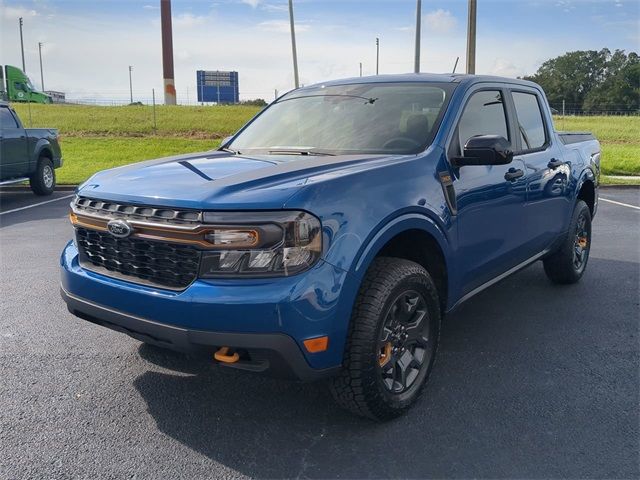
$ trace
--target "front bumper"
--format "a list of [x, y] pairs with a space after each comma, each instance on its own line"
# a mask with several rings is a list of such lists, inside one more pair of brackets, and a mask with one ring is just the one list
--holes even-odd
[[306, 381], [314, 381], [337, 374], [338, 367], [319, 369], [311, 368], [295, 341], [289, 336], [282, 334], [234, 333], [191, 330], [163, 324], [114, 310], [82, 299], [73, 295], [61, 287], [61, 296], [65, 301], [70, 312], [80, 318], [128, 335], [140, 341], [161, 347], [184, 352], [210, 352], [222, 346], [231, 346], [235, 349], [241, 349], [248, 352], [249, 358], [235, 363], [219, 363], [223, 366], [257, 372], [268, 372], [276, 376]]
[[[98, 274], [84, 269], [79, 265], [77, 249], [70, 241], [61, 256], [61, 281], [62, 295], [71, 313], [92, 322], [124, 333], [145, 342], [180, 351], [198, 351], [212, 353], [219, 347], [225, 346], [245, 351], [249, 360], [223, 365], [255, 371], [268, 371], [276, 375], [306, 380], [313, 380], [334, 374], [341, 364], [352, 304], [341, 296], [347, 273], [322, 261], [309, 271], [299, 275], [285, 278], [235, 281], [229, 280], [216, 282], [198, 280], [180, 293], [136, 284]], [[303, 348], [303, 340], [329, 335], [329, 347], [325, 352], [309, 353]]]

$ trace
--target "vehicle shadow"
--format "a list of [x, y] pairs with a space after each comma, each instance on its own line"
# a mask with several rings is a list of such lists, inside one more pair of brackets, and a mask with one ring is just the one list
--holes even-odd
[[[585, 477], [632, 477], [639, 474], [634, 452], [639, 436], [637, 418], [639, 381], [631, 365], [637, 365], [638, 263], [591, 258], [588, 276], [578, 285], [558, 287], [548, 283], [539, 263], [479, 295], [446, 319], [442, 328], [440, 356], [425, 394], [410, 413], [385, 425], [358, 418], [339, 410], [322, 384], [299, 384], [221, 369], [206, 361], [142, 345], [139, 354], [148, 361], [173, 371], [147, 371], [134, 381], [160, 431], [192, 449], [247, 476], [263, 478], [352, 478]], [[608, 297], [592, 295], [595, 289], [612, 293]], [[596, 445], [602, 448], [597, 455], [585, 455]], [[617, 281], [604, 272], [618, 271]]]

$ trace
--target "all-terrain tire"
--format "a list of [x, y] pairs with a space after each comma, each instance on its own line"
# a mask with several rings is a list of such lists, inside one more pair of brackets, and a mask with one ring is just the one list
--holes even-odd
[[38, 161], [36, 170], [30, 178], [30, 186], [33, 192], [38, 195], [44, 196], [52, 194], [55, 188], [56, 182], [55, 172], [52, 161], [47, 157], [41, 156]]
[[547, 276], [554, 284], [573, 284], [580, 280], [587, 266], [591, 244], [591, 213], [587, 204], [581, 200], [577, 200], [566, 237], [558, 249], [552, 254], [543, 260], [544, 269]]
[[[436, 287], [429, 273], [421, 265], [404, 259], [382, 257], [375, 260], [366, 274], [361, 286], [353, 309], [342, 368], [339, 374], [330, 381], [330, 389], [337, 403], [344, 408], [358, 415], [381, 421], [395, 418], [409, 409], [421, 395], [434, 363], [439, 339], [441, 316], [439, 299]], [[423, 321], [428, 329], [428, 346], [423, 349], [422, 362], [412, 384], [404, 393], [394, 393], [385, 386], [380, 359], [380, 343], [384, 329], [388, 329], [386, 321], [404, 292], [412, 292], [421, 295], [422, 311], [427, 311]]]

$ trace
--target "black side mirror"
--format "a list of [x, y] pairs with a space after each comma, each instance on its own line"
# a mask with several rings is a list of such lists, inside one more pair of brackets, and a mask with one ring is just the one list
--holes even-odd
[[463, 156], [454, 158], [453, 161], [456, 166], [475, 165], [503, 165], [511, 163], [513, 156], [510, 143], [504, 137], [496, 135], [482, 135], [472, 137], [465, 143]]

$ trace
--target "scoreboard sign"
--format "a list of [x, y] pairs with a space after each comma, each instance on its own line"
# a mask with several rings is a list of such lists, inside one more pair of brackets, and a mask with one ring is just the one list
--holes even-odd
[[229, 103], [239, 103], [239, 95], [238, 72], [232, 71], [211, 71], [197, 70], [197, 94], [198, 102]]

